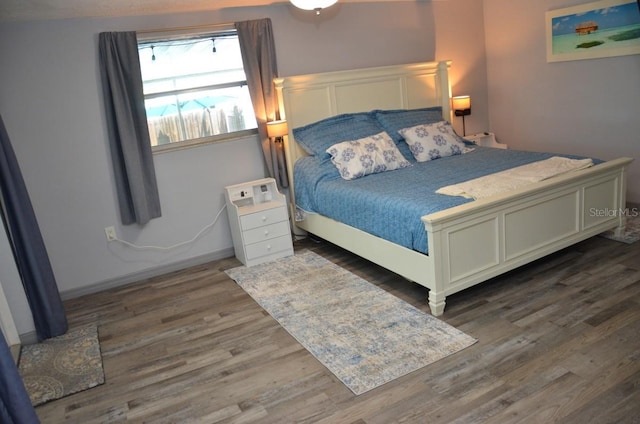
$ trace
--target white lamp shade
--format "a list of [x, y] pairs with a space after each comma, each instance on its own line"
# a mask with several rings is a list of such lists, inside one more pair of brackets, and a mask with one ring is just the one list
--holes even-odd
[[288, 134], [288, 126], [286, 120], [275, 121], [267, 122], [267, 129], [268, 137], [272, 138], [281, 137]]
[[301, 9], [306, 10], [316, 10], [326, 8], [335, 4], [338, 0], [290, 0], [293, 5]]
[[471, 103], [470, 96], [466, 95], [462, 96], [456, 96], [452, 98], [452, 106], [454, 110], [459, 110], [470, 109], [471, 107]]

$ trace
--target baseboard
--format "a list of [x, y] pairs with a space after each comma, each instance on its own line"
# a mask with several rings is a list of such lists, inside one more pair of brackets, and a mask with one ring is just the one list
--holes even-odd
[[27, 333], [19, 334], [21, 345], [28, 345], [36, 343], [38, 343], [38, 336], [36, 331], [35, 330]]
[[15, 364], [17, 365], [19, 361], [20, 352], [21, 348], [21, 344], [16, 344], [18, 345], [14, 345], [10, 346], [10, 351], [11, 353]]
[[212, 253], [165, 265], [158, 266], [153, 268], [138, 272], [119, 277], [115, 279], [103, 281], [95, 284], [76, 289], [61, 291], [60, 295], [63, 301], [99, 292], [162, 275], [217, 260], [233, 257], [235, 253], [233, 247], [217, 251]]

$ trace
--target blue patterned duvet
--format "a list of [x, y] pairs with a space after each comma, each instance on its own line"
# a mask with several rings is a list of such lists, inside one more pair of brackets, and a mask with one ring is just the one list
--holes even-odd
[[[486, 148], [478, 146], [466, 154], [446, 157], [431, 161], [418, 163], [414, 162], [411, 167], [366, 176], [353, 180], [343, 180], [330, 160], [320, 160], [312, 156], [299, 159], [295, 165], [294, 174], [296, 203], [297, 207], [308, 213], [318, 213], [408, 248], [428, 254], [426, 231], [420, 217], [474, 200], [438, 194], [434, 192], [441, 187], [466, 181], [475, 178], [536, 161], [547, 159], [558, 154]], [[577, 156], [561, 155], [572, 158], [583, 158]]]

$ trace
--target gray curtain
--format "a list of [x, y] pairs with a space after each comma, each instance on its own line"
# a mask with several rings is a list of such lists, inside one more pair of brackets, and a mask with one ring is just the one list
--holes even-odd
[[42, 340], [64, 334], [68, 328], [67, 319], [50, 262], [33, 208], [3, 120], [0, 115], [0, 185], [2, 222], [6, 227], [9, 240], [34, 322], [38, 338]]
[[161, 210], [146, 115], [136, 33], [132, 32], [104, 32], [99, 34], [99, 54], [103, 93], [111, 154], [122, 223], [126, 225], [135, 223], [144, 225], [151, 219], [161, 216]]
[[256, 20], [238, 22], [234, 24], [238, 34], [239, 40], [247, 82], [258, 125], [258, 130], [269, 175], [274, 178], [279, 186], [285, 188], [289, 186], [284, 152], [282, 142], [272, 140], [267, 137], [266, 123], [280, 118], [278, 107], [278, 103], [273, 80], [277, 75], [276, 55], [271, 20], [267, 18]]

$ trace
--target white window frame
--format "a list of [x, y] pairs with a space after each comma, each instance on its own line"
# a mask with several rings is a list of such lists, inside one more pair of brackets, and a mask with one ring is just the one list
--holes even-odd
[[[141, 31], [137, 33], [138, 44], [148, 44], [154, 41], [195, 38], [209, 35], [215, 38], [216, 34], [228, 34], [236, 31], [233, 24], [223, 24], [221, 25], [192, 27], [163, 30]], [[258, 134], [258, 128], [252, 128], [193, 139], [191, 139], [159, 145], [152, 145], [152, 149], [153, 153], [158, 153], [182, 149], [200, 145], [244, 138]], [[246, 79], [244, 80], [185, 89], [172, 90], [159, 93], [145, 94], [145, 100], [170, 95], [174, 95], [182, 94], [210, 89], [217, 89], [242, 86], [246, 85]], [[250, 113], [254, 113], [252, 108]]]

